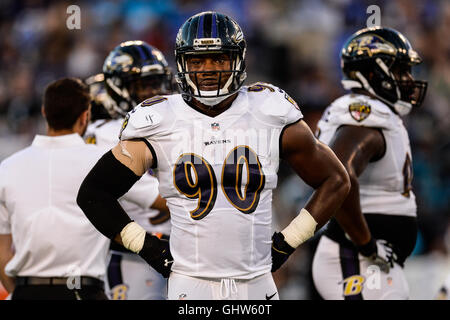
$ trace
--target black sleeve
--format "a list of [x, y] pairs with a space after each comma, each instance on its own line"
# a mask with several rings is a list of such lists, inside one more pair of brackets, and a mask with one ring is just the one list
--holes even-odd
[[97, 230], [110, 239], [114, 239], [128, 223], [132, 221], [117, 200], [127, 192], [140, 178], [130, 169], [115, 158], [111, 151], [102, 156], [86, 177], [80, 187], [77, 198], [77, 203], [87, 217]]

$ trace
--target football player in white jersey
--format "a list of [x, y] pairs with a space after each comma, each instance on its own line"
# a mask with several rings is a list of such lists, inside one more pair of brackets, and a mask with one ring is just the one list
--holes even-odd
[[352, 300], [359, 299], [407, 299], [410, 293], [403, 271], [405, 259], [410, 255], [415, 245], [417, 232], [415, 195], [412, 190], [412, 165], [411, 150], [408, 135], [401, 118], [410, 112], [412, 108], [420, 106], [425, 95], [427, 84], [423, 81], [414, 81], [410, 69], [421, 62], [421, 58], [402, 34], [390, 28], [376, 27], [359, 30], [348, 39], [341, 51], [341, 65], [344, 76], [343, 86], [352, 92], [337, 99], [327, 108], [318, 124], [317, 137], [330, 146], [345, 166], [351, 179], [351, 189], [342, 206], [330, 221], [318, 245], [313, 262], [313, 279], [316, 287], [323, 298]]
[[[128, 113], [122, 128], [120, 142], [98, 162], [86, 178], [79, 190], [78, 203], [96, 227], [107, 236], [123, 242], [124, 246], [137, 253], [169, 279], [168, 299], [280, 299], [271, 274], [279, 268], [296, 248], [329, 220], [346, 196], [350, 186], [346, 170], [331, 150], [316, 139], [304, 121], [299, 107], [287, 93], [273, 85], [262, 83], [244, 87], [246, 44], [242, 30], [232, 18], [216, 12], [202, 12], [190, 18], [180, 27], [176, 40], [177, 79], [183, 94], [159, 96], [145, 101]], [[160, 193], [167, 201], [171, 216], [172, 227], [169, 247], [127, 217], [115, 199], [131, 186], [149, 167], [154, 169], [160, 183]], [[279, 157], [285, 158], [302, 179], [316, 189], [308, 203], [284, 230], [272, 234], [272, 189], [276, 188]]]
[[[86, 81], [90, 86], [92, 95], [94, 96], [93, 105], [95, 121], [89, 125], [85, 137], [86, 142], [93, 143], [107, 151], [117, 144], [120, 130], [125, 114], [140, 102], [159, 94], [170, 94], [172, 90], [172, 74], [162, 53], [144, 41], [125, 41], [112, 50], [104, 62], [103, 73], [90, 77]], [[167, 281], [140, 257], [117, 243], [111, 242], [111, 256], [108, 267], [107, 278], [107, 292], [111, 300], [161, 300], [167, 297]], [[157, 179], [147, 172], [132, 189], [148, 199], [152, 209], [143, 209], [138, 205], [122, 199], [121, 204], [126, 212], [148, 232], [167, 238], [170, 233], [170, 217], [166, 202], [159, 194]]]

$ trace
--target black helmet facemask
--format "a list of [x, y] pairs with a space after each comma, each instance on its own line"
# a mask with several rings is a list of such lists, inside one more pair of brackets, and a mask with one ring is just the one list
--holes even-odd
[[[176, 48], [175, 52], [178, 72], [176, 76], [176, 79], [183, 93], [183, 97], [188, 100], [193, 97], [205, 105], [212, 106], [217, 104], [224, 100], [239, 90], [243, 83], [246, 77], [245, 66], [245, 56], [246, 46], [242, 31], [237, 23], [227, 16], [214, 12], [203, 12], [190, 18], [183, 24], [178, 33], [176, 43]], [[192, 55], [211, 54], [209, 53], [219, 53], [226, 54], [230, 57], [231, 65], [230, 70], [210, 71], [192, 71], [188, 70], [187, 61], [187, 56]], [[212, 73], [210, 72], [219, 73], [218, 80], [217, 90], [213, 90], [207, 91], [199, 89], [198, 76], [201, 73]], [[225, 77], [228, 77], [224, 85], [220, 85]]]

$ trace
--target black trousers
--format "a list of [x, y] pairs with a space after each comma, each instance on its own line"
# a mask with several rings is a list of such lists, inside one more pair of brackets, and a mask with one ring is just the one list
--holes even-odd
[[13, 292], [11, 300], [108, 300], [104, 290], [95, 286], [85, 286], [80, 289], [68, 289], [67, 286], [61, 285], [26, 285], [22, 286], [17, 286]]
[[83, 285], [78, 289], [69, 289], [67, 285], [57, 284], [46, 285], [26, 284], [17, 284], [11, 296], [11, 300], [108, 300], [103, 287], [96, 285]]

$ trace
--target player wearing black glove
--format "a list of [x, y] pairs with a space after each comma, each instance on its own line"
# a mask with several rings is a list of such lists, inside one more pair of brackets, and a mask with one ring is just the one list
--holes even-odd
[[393, 250], [392, 244], [385, 240], [377, 240], [372, 237], [370, 241], [366, 244], [362, 246], [358, 246], [358, 250], [363, 256], [367, 257], [372, 260], [374, 264], [380, 267], [382, 272], [389, 273], [389, 269], [394, 267], [394, 262], [398, 261], [397, 260], [397, 256]]
[[281, 265], [285, 263], [290, 255], [296, 250], [290, 246], [284, 239], [284, 235], [280, 232], [275, 232], [272, 237], [272, 246], [271, 250], [272, 254], [272, 267], [271, 272], [277, 271], [281, 266]]
[[305, 207], [303, 208], [297, 217], [293, 219], [287, 227], [280, 232], [274, 232], [272, 239], [272, 267], [271, 271], [274, 272], [280, 268], [281, 266], [295, 250], [298, 246], [313, 236], [318, 224], [314, 218]]
[[173, 259], [171, 254], [168, 240], [164, 238], [159, 239], [159, 238], [146, 232], [144, 243], [142, 249], [138, 253], [148, 264], [158, 272], [162, 274], [165, 278], [169, 277], [171, 271], [171, 267], [173, 263]]

